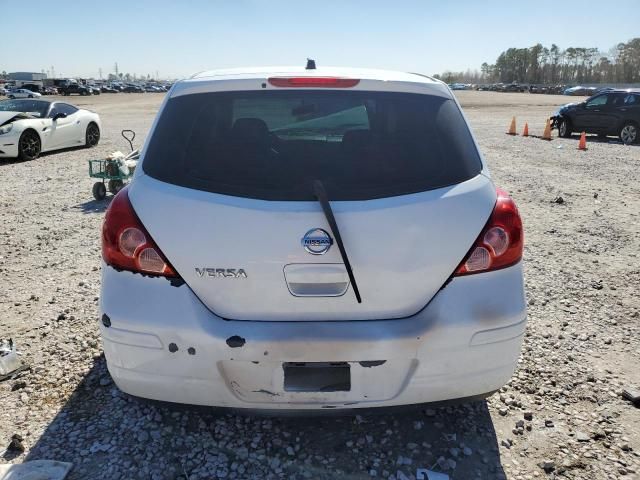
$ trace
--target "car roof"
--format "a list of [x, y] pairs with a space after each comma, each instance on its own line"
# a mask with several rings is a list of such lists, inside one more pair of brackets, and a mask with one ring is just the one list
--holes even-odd
[[640, 93], [640, 89], [638, 88], [632, 88], [624, 89], [618, 88], [614, 88], [612, 89], [606, 90], [606, 92], [603, 91], [602, 93]]
[[[172, 97], [194, 93], [235, 90], [262, 90], [261, 86], [269, 77], [337, 77], [359, 79], [360, 83], [350, 89], [355, 90], [365, 90], [399, 92], [431, 93], [448, 98], [452, 95], [445, 83], [423, 74], [384, 70], [340, 67], [318, 67], [314, 69], [308, 69], [298, 66], [285, 66], [283, 67], [252, 67], [203, 71], [175, 84], [171, 94]], [[270, 84], [267, 88], [273, 88]]]
[[428, 76], [420, 74], [387, 70], [358, 68], [334, 67], [319, 67], [315, 69], [307, 69], [303, 67], [289, 66], [282, 67], [251, 67], [227, 69], [218, 69], [200, 72], [191, 76], [190, 79], [198, 79], [216, 77], [239, 78], [261, 78], [273, 76], [285, 76], [289, 75], [304, 76], [330, 76], [354, 78], [365, 80], [406, 81], [426, 83], [440, 83], [439, 81]]

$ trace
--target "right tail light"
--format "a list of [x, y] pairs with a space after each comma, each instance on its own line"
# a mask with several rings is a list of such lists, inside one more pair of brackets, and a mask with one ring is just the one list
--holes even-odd
[[497, 199], [492, 213], [487, 223], [467, 255], [455, 272], [454, 276], [461, 276], [501, 269], [511, 266], [519, 262], [522, 258], [524, 241], [522, 221], [514, 201], [505, 191], [497, 188]]

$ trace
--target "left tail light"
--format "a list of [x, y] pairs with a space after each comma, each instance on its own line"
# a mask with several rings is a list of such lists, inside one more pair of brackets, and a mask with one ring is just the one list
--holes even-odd
[[142, 224], [132, 207], [128, 195], [128, 188], [124, 187], [113, 199], [106, 213], [102, 231], [102, 255], [105, 262], [115, 268], [154, 276], [177, 277], [178, 275]]
[[523, 253], [524, 240], [522, 222], [517, 208], [512, 198], [503, 190], [497, 188], [497, 200], [490, 218], [467, 255], [455, 272], [454, 276], [459, 276], [492, 271], [512, 266], [521, 260]]

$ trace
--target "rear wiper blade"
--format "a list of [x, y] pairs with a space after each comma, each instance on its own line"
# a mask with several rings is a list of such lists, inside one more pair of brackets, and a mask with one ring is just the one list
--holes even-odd
[[358, 303], [362, 303], [358, 287], [343, 243], [341, 237], [326, 191], [323, 184], [319, 179], [314, 182], [314, 193], [321, 206], [327, 221], [334, 236], [337, 244], [344, 264], [354, 291], [355, 296]]

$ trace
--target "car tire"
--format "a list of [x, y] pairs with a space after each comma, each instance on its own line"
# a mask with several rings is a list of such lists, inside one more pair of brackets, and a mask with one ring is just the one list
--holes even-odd
[[41, 151], [41, 141], [39, 135], [33, 130], [25, 130], [20, 137], [18, 144], [18, 159], [25, 161], [35, 160], [39, 155]]
[[627, 122], [621, 129], [619, 135], [620, 140], [625, 144], [628, 145], [638, 142], [640, 134], [640, 130], [637, 125], [631, 122]]
[[33, 95], [29, 95], [28, 98], [34, 98]]
[[106, 187], [103, 182], [95, 182], [92, 188], [92, 193], [95, 199], [98, 201], [104, 200], [105, 197], [107, 192]]
[[564, 118], [561, 118], [558, 122], [558, 133], [559, 137], [566, 138], [572, 137], [571, 136], [572, 132], [571, 131], [569, 120]]
[[108, 181], [108, 189], [111, 193], [115, 195], [124, 187], [124, 182], [121, 180], [117, 180], [113, 179]]
[[99, 142], [100, 138], [100, 131], [98, 127], [95, 123], [90, 123], [87, 127], [85, 137], [85, 147], [90, 148], [97, 146]]
[[11, 95], [9, 95], [8, 98], [11, 99], [15, 99], [15, 96]]

